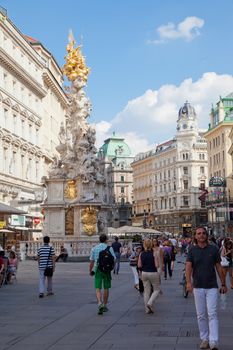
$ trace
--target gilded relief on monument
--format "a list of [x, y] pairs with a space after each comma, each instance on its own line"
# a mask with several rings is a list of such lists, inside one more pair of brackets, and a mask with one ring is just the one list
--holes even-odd
[[77, 192], [76, 181], [74, 180], [68, 180], [65, 187], [64, 192], [64, 197], [68, 199], [75, 199], [77, 196]]
[[83, 227], [83, 231], [89, 236], [91, 236], [97, 233], [96, 227], [97, 225], [97, 218], [98, 210], [93, 208], [85, 208], [87, 209], [83, 209], [81, 213], [81, 220]]
[[65, 215], [65, 235], [74, 235], [74, 208], [68, 208], [67, 210], [66, 208]]

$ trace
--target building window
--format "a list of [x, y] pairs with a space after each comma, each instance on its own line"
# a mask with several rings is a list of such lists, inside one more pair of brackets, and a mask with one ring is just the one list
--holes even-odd
[[171, 198], [169, 198], [169, 208], [171, 208]]
[[176, 190], [176, 183], [175, 182], [173, 187], [175, 192]]
[[35, 166], [35, 170], [36, 182], [37, 182], [39, 178], [39, 163], [37, 160]]
[[15, 115], [13, 115], [13, 133], [15, 133], [16, 135], [17, 131], [17, 116]]
[[8, 173], [7, 160], [8, 162], [8, 149], [4, 147], [3, 150], [3, 169], [5, 173]]
[[205, 181], [201, 181], [200, 185], [200, 189], [203, 190], [205, 190]]
[[24, 155], [21, 155], [21, 178], [24, 178], [24, 162], [25, 160], [24, 157], [25, 159]]
[[24, 138], [25, 132], [25, 122], [22, 118], [21, 120], [21, 137]]
[[184, 180], [183, 183], [184, 190], [188, 190], [188, 180]]
[[201, 167], [200, 168], [200, 173], [203, 174], [205, 173], [205, 170], [203, 166]]
[[189, 206], [189, 200], [188, 196], [183, 196], [183, 206]]
[[29, 141], [32, 141], [32, 126], [33, 125], [29, 124]]
[[176, 197], [173, 197], [173, 207], [176, 208]]
[[121, 176], [121, 182], [124, 182], [124, 176]]
[[4, 109], [4, 126], [7, 130], [8, 122], [8, 110], [6, 109]]
[[124, 193], [124, 187], [121, 187], [121, 193]]
[[188, 175], [188, 167], [183, 167], [183, 173], [186, 175]]

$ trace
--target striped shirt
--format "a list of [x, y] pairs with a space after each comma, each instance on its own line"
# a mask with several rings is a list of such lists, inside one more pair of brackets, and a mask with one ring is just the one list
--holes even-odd
[[[54, 248], [49, 246], [50, 245], [46, 244], [42, 246], [38, 249], [37, 257], [38, 255], [39, 261], [39, 269], [43, 269], [47, 267], [45, 266], [52, 267], [53, 267], [53, 260], [52, 258], [55, 254]], [[51, 248], [51, 252], [50, 252], [50, 248]], [[50, 253], [50, 257], [49, 255], [49, 251]], [[49, 262], [48, 260], [48, 256], [49, 258]], [[48, 262], [48, 266], [47, 264], [47, 260]]]

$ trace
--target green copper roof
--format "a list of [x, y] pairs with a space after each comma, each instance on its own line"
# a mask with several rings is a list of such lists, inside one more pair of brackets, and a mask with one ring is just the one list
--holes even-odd
[[124, 142], [124, 138], [119, 137], [115, 136], [115, 133], [113, 133], [113, 136], [105, 140], [103, 146], [99, 149], [102, 151], [103, 155], [111, 158], [114, 157], [128, 157], [131, 155], [131, 151], [128, 145]]

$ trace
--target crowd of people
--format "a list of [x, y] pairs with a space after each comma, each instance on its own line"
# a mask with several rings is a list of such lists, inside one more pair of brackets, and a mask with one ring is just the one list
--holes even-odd
[[[192, 237], [176, 239], [172, 238], [146, 239], [142, 242], [136, 245], [131, 250], [123, 248], [116, 238], [109, 251], [117, 263], [113, 272], [119, 274], [120, 270], [120, 255], [124, 254], [129, 257], [129, 265], [133, 274], [134, 288], [143, 294], [145, 314], [154, 314], [154, 304], [159, 295], [162, 294], [161, 285], [161, 277], [165, 281], [172, 278], [176, 256], [184, 256], [186, 260], [186, 270], [187, 288], [189, 292], [193, 292], [194, 296], [198, 324], [201, 342], [199, 347], [202, 349], [218, 350], [219, 335], [217, 305], [219, 291], [223, 296], [227, 291], [226, 280], [226, 276], [229, 275], [230, 288], [233, 289], [232, 263], [233, 261], [233, 242], [229, 237], [216, 239], [213, 236], [209, 237], [205, 227], [198, 227]], [[107, 239], [107, 235], [100, 235], [100, 244], [93, 248], [90, 257], [90, 275], [94, 276], [95, 280], [95, 287], [98, 305], [98, 314], [102, 315], [104, 312], [108, 311], [107, 303], [111, 286], [111, 270], [105, 272], [99, 270], [98, 261], [100, 252], [108, 249]], [[221, 284], [220, 289], [218, 286], [218, 278]]]
[[[127, 258], [133, 275], [133, 287], [143, 295], [145, 314], [154, 314], [154, 305], [156, 300], [162, 292], [161, 279], [165, 281], [172, 278], [177, 255], [186, 257], [186, 272], [187, 290], [193, 293], [201, 342], [199, 348], [218, 350], [219, 337], [217, 304], [218, 300], [218, 291], [223, 295], [228, 291], [226, 280], [229, 276], [229, 287], [233, 290], [233, 242], [231, 238], [217, 238], [209, 236], [205, 227], [197, 227], [193, 237], [175, 239], [175, 238], [160, 237], [153, 239], [147, 238], [129, 248], [122, 245], [116, 236], [112, 245], [108, 245], [108, 236], [102, 233], [99, 237], [99, 244], [93, 247], [91, 252], [89, 270], [90, 275], [94, 277], [94, 283], [98, 307], [98, 314], [102, 315], [108, 311], [108, 301], [112, 278], [111, 271], [117, 276], [120, 272], [121, 257]], [[53, 273], [55, 269], [55, 262], [61, 259], [66, 262], [68, 254], [62, 245], [60, 255], [56, 257], [54, 249], [50, 244], [50, 238], [46, 235], [43, 239], [44, 244], [39, 249], [37, 254], [39, 273], [39, 297], [43, 298], [47, 289], [47, 295], [53, 295]], [[6, 283], [10, 283], [17, 270], [18, 260], [15, 253], [12, 249], [6, 258], [4, 250], [0, 252], [0, 283], [3, 273], [7, 271]], [[218, 279], [222, 285], [218, 288]]]

